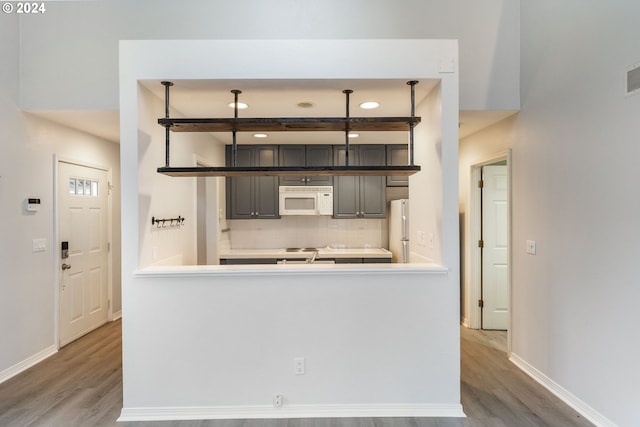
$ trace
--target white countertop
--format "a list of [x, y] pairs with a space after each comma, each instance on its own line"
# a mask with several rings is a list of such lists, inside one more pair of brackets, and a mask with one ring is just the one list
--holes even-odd
[[[220, 259], [240, 259], [263, 258], [294, 259], [307, 258], [313, 255], [313, 249], [302, 251], [287, 251], [286, 248], [275, 248], [273, 249], [226, 249], [221, 251], [219, 255]], [[391, 252], [383, 248], [339, 248], [324, 247], [316, 249], [319, 251], [317, 259], [336, 258], [391, 258]]]

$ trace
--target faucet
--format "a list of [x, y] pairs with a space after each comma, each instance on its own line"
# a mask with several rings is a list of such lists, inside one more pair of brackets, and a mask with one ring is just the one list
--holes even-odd
[[314, 263], [319, 253], [319, 250], [315, 249], [312, 255], [312, 256], [306, 259], [306, 262], [310, 264], [310, 263]]

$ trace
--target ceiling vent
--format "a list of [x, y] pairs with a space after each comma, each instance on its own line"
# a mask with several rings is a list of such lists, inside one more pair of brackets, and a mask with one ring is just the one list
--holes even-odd
[[627, 77], [626, 92], [628, 96], [633, 94], [640, 93], [640, 64], [637, 64], [627, 71]]

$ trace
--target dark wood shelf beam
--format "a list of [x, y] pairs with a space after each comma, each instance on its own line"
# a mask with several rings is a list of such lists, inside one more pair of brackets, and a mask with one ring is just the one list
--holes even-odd
[[272, 132], [295, 131], [335, 131], [344, 132], [347, 127], [351, 131], [408, 131], [413, 127], [420, 123], [421, 117], [349, 117], [303, 118], [297, 117], [295, 118], [159, 118], [158, 123], [174, 132], [230, 132], [234, 131], [241, 132]]
[[412, 175], [421, 170], [420, 166], [415, 165], [413, 166], [321, 166], [287, 167], [278, 166], [268, 167], [159, 167], [156, 172], [175, 177], [221, 176], [233, 177], [236, 176], [295, 176], [299, 175], [312, 176], [405, 176]]

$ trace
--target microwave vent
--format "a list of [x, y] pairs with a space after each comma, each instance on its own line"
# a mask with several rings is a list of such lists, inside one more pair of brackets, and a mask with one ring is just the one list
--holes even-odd
[[280, 192], [297, 192], [295, 193], [304, 192], [310, 192], [319, 193], [323, 192], [328, 193], [328, 192], [333, 193], [333, 186], [280, 186], [279, 189]]

